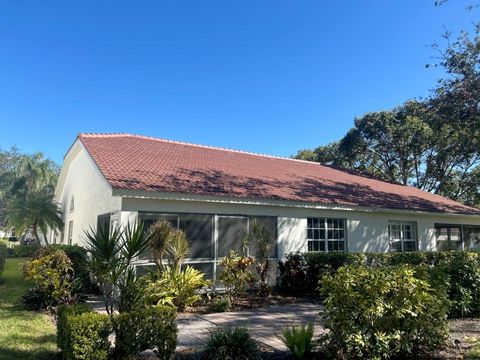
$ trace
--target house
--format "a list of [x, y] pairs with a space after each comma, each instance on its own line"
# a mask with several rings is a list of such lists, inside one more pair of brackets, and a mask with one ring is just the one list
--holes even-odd
[[[56, 191], [56, 198], [62, 206], [65, 230], [61, 235], [50, 234], [52, 243], [83, 244], [84, 231], [102, 225], [112, 226], [141, 221], [148, 225], [161, 218], [186, 231], [192, 248], [188, 261], [211, 277], [215, 277], [217, 260], [227, 254], [231, 248], [240, 248], [243, 234], [248, 233], [250, 221], [255, 217], [265, 224], [276, 244], [271, 255], [274, 259], [284, 258], [287, 253], [298, 251], [351, 252], [381, 252], [476, 248], [480, 241], [480, 210], [422, 190], [383, 181], [311, 162], [126, 134], [80, 134], [67, 152]], [[151, 257], [147, 254], [138, 260], [139, 269], [152, 265]]]

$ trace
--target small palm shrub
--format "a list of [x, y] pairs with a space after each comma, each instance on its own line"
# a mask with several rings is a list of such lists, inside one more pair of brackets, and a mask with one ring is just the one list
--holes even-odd
[[188, 265], [183, 271], [169, 266], [165, 266], [163, 271], [159, 275], [159, 279], [148, 282], [145, 292], [145, 296], [147, 304], [162, 305], [166, 305], [174, 307], [179, 311], [183, 311], [188, 306], [192, 305], [201, 299], [201, 295], [199, 294], [199, 290], [210, 285], [210, 282], [204, 279], [204, 274]]
[[314, 331], [313, 323], [311, 322], [304, 326], [300, 325], [296, 326], [287, 327], [282, 330], [282, 334], [281, 338], [283, 342], [287, 347], [293, 354], [295, 358], [300, 359], [304, 358], [310, 354], [313, 348], [313, 344], [312, 340]]
[[363, 266], [347, 266], [340, 268], [335, 275], [328, 275], [322, 279], [322, 291], [326, 296], [324, 317], [325, 327], [330, 331], [321, 337], [322, 344], [340, 358], [357, 358], [378, 360], [395, 357], [404, 358], [415, 356], [426, 350], [433, 350], [444, 344], [448, 334], [447, 319], [448, 302], [446, 293], [441, 287], [433, 288], [427, 280], [415, 277], [415, 268], [406, 265], [398, 267], [387, 267], [371, 268]]
[[207, 360], [260, 360], [261, 358], [259, 354], [257, 345], [251, 337], [246, 329], [242, 327], [234, 327], [217, 330], [212, 332], [205, 346], [205, 356]]

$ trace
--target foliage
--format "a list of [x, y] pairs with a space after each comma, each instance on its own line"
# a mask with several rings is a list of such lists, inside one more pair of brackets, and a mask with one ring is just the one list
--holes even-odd
[[340, 356], [346, 358], [386, 359], [395, 356], [404, 357], [427, 350], [431, 350], [443, 344], [448, 334], [447, 321], [447, 296], [439, 288], [433, 289], [427, 281], [414, 277], [414, 269], [408, 266], [373, 268], [351, 265], [340, 268], [334, 276], [328, 275], [323, 279], [322, 291], [327, 295], [324, 317], [325, 325], [329, 332], [322, 337], [323, 344]]
[[293, 253], [287, 254], [285, 261], [279, 262], [280, 280], [281, 289], [285, 292], [295, 294], [307, 294], [311, 295], [316, 294], [319, 281], [325, 275], [334, 273], [342, 266], [352, 264], [361, 264], [364, 260], [364, 255], [355, 253], [334, 253], [311, 252], [307, 253]]
[[158, 279], [148, 282], [145, 292], [146, 301], [150, 304], [162, 305], [166, 305], [174, 307], [180, 311], [182, 311], [188, 306], [192, 305], [202, 298], [198, 293], [199, 289], [209, 286], [211, 282], [204, 280], [204, 274], [188, 265], [184, 270], [180, 270], [167, 266], [164, 269], [159, 275]]
[[206, 344], [205, 349], [206, 359], [211, 360], [258, 360], [262, 358], [259, 355], [257, 346], [254, 340], [250, 336], [246, 328], [240, 327], [234, 327], [217, 330], [212, 332]]
[[235, 250], [231, 250], [230, 253], [221, 260], [220, 265], [222, 271], [219, 276], [220, 281], [224, 284], [227, 296], [229, 296], [232, 304], [234, 304], [235, 300], [245, 295], [247, 288], [256, 280], [250, 269], [251, 265], [254, 264], [254, 258], [247, 256], [240, 256]]
[[477, 103], [480, 96], [480, 25], [476, 24], [475, 31], [471, 34], [463, 31], [457, 39], [451, 39], [447, 33], [448, 46], [444, 49], [436, 48], [439, 52], [439, 66], [445, 70], [446, 76], [439, 81], [430, 98], [421, 101], [411, 100], [391, 110], [368, 113], [361, 117], [355, 119], [353, 128], [339, 141], [313, 150], [305, 149], [298, 152], [297, 158], [367, 173], [385, 180], [412, 186], [472, 205], [480, 206], [480, 192], [478, 185], [480, 178], [480, 108]]
[[281, 338], [283, 342], [287, 347], [293, 354], [296, 359], [302, 359], [306, 357], [313, 349], [313, 344], [312, 340], [314, 332], [313, 322], [309, 322], [306, 326], [302, 326], [302, 325], [287, 327], [282, 330], [282, 334]]
[[154, 223], [148, 228], [149, 236], [149, 246], [153, 253], [154, 260], [158, 268], [161, 269], [163, 268], [163, 257], [165, 250], [166, 245], [169, 240], [170, 233], [173, 229], [171, 223], [165, 220], [159, 220]]
[[28, 245], [19, 245], [14, 247], [14, 256], [17, 257], [33, 257], [36, 253], [41, 247], [37, 244], [30, 244]]
[[270, 265], [269, 257], [272, 249], [275, 243], [272, 234], [268, 230], [265, 224], [257, 218], [250, 221], [250, 232], [253, 244], [256, 250], [255, 257], [255, 267], [260, 279], [260, 285], [262, 293], [264, 294], [268, 293], [268, 273]]
[[155, 348], [157, 357], [163, 360], [170, 360], [176, 348], [177, 336], [177, 329], [175, 321], [176, 313], [172, 308], [152, 307], [139, 310], [132, 312], [119, 314], [113, 319], [113, 324], [116, 337], [115, 358], [120, 360], [135, 359], [135, 355], [141, 351]]
[[37, 287], [28, 289], [22, 297], [22, 302], [25, 310], [33, 311], [37, 311], [48, 308], [48, 307], [56, 304], [57, 303], [56, 299], [53, 299], [51, 295], [50, 295], [44, 290]]
[[22, 269], [25, 259], [12, 258], [8, 258], [6, 262], [6, 267], [0, 282], [0, 312], [1, 316], [0, 327], [0, 359], [5, 360], [25, 360], [54, 359], [58, 351], [56, 346], [55, 327], [49, 314], [42, 312], [36, 312], [24, 310], [21, 300], [22, 295], [32, 286], [31, 282], [24, 279]]
[[135, 268], [129, 268], [122, 276], [117, 283], [118, 296], [114, 300], [115, 306], [117, 310], [121, 313], [133, 311], [142, 307], [144, 301], [143, 301], [145, 286], [144, 280], [136, 276]]
[[43, 190], [33, 192], [32, 190], [23, 196], [18, 196], [12, 199], [8, 204], [6, 209], [5, 226], [16, 229], [17, 234], [22, 234], [31, 229], [33, 236], [40, 245], [39, 230], [45, 235], [47, 234], [47, 229], [61, 230], [63, 227], [62, 213], [60, 207], [54, 200], [53, 193]]
[[62, 349], [67, 360], [107, 360], [109, 356], [109, 351], [110, 345], [108, 337], [111, 332], [111, 321], [108, 315], [91, 312], [84, 312], [79, 314], [66, 315], [66, 320], [64, 324], [64, 339], [66, 339]]
[[190, 250], [189, 242], [188, 242], [186, 234], [182, 230], [178, 229], [172, 229], [169, 234], [168, 239], [165, 245], [165, 250], [164, 254], [170, 266], [177, 271], [179, 271], [183, 261], [185, 257], [189, 254]]
[[229, 298], [227, 297], [218, 297], [213, 299], [209, 306], [209, 310], [213, 312], [225, 312], [231, 309], [231, 303]]
[[0, 226], [3, 226], [4, 215], [4, 211], [10, 199], [17, 197], [24, 197], [28, 192], [45, 191], [49, 193], [53, 193], [57, 180], [59, 172], [59, 166], [49, 159], [46, 159], [42, 153], [26, 154], [21, 154], [16, 147], [12, 146], [9, 150], [0, 149]]
[[92, 229], [86, 232], [87, 246], [87, 250], [90, 255], [88, 263], [88, 268], [95, 277], [104, 295], [105, 307], [109, 314], [113, 313], [115, 305], [115, 284], [121, 283], [124, 279], [132, 265], [133, 260], [148, 247], [150, 239], [144, 228], [142, 223], [139, 224], [135, 223], [132, 227], [129, 223], [123, 231], [118, 228], [109, 229], [106, 227], [99, 227], [96, 231]]
[[7, 255], [7, 247], [5, 244], [1, 243], [0, 244], [0, 277], [3, 272], [5, 268], [5, 266]]
[[45, 295], [46, 299], [46, 306], [56, 305], [58, 303], [70, 303], [75, 301], [74, 292], [74, 274], [71, 261], [62, 250], [57, 250], [40, 258], [31, 260], [26, 262], [23, 269], [24, 275], [27, 280], [33, 280], [37, 290]]
[[71, 305], [61, 305], [56, 308], [56, 312], [55, 316], [57, 333], [57, 346], [65, 352], [63, 353], [68, 353], [72, 351], [71, 349], [68, 349], [69, 344], [68, 333], [66, 330], [68, 327], [68, 316], [74, 316], [79, 315], [88, 312], [92, 312], [91, 308], [85, 304], [75, 304]]
[[40, 248], [34, 255], [35, 258], [39, 258], [43, 256], [47, 255], [57, 250], [63, 251], [68, 257], [71, 261], [75, 279], [78, 281], [82, 289], [87, 290], [91, 288], [90, 275], [87, 266], [87, 253], [86, 249], [80, 246], [76, 245], [53, 244]]

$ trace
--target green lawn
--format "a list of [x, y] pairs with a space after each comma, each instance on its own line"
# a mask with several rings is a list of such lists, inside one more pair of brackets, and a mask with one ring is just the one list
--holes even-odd
[[22, 265], [25, 259], [11, 258], [7, 259], [5, 272], [0, 277], [0, 360], [28, 360], [32, 359], [39, 360], [51, 359], [55, 358], [58, 351], [56, 345], [55, 327], [51, 316], [47, 314], [38, 312], [26, 311], [22, 309], [21, 297], [30, 286], [31, 284], [23, 279], [22, 270]]

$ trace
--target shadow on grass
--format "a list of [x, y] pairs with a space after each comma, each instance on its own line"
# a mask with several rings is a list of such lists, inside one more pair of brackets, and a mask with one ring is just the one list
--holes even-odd
[[39, 350], [26, 350], [6, 348], [0, 347], [0, 360], [45, 360], [61, 360], [61, 354], [56, 351], [47, 350], [43, 349]]

